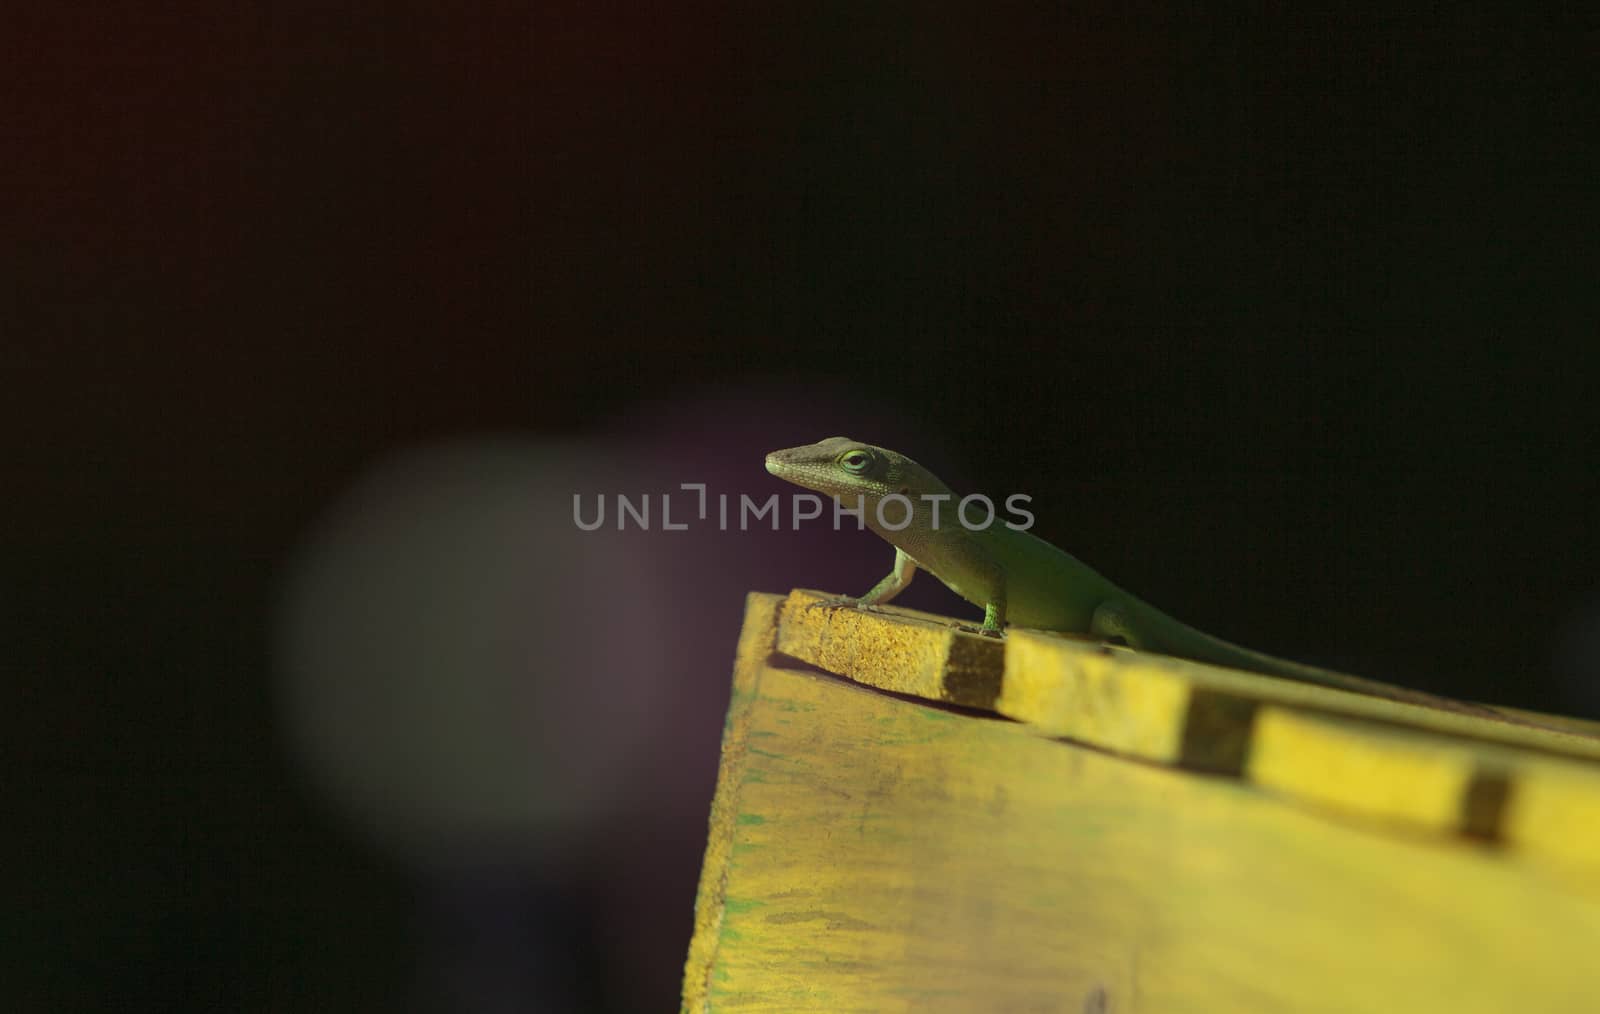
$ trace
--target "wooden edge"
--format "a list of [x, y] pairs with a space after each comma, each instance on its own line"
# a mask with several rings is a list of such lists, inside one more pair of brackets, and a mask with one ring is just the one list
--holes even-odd
[[1500, 841], [1505, 790], [1514, 769], [1489, 756], [1482, 744], [1425, 736], [1360, 721], [1267, 705], [1259, 710], [1244, 777], [1271, 791], [1380, 822], [1432, 833], [1465, 835], [1487, 841]]
[[[1172, 761], [1181, 753], [1170, 744], [1182, 744], [1192, 702], [1235, 701], [1240, 720], [1249, 719], [1249, 703], [1261, 708], [1270, 705], [1373, 721], [1424, 733], [1521, 748], [1591, 761], [1600, 760], [1600, 740], [1564, 730], [1450, 711], [1106, 645], [1091, 645], [1041, 632], [1019, 630], [1007, 632], [1004, 686], [995, 706], [1003, 714], [1053, 732], [1162, 762]], [[1142, 739], [1162, 744], [1165, 752], [1146, 752], [1123, 734], [1128, 715], [1137, 715], [1142, 723], [1157, 722], [1161, 728], [1141, 730]]]
[[1457, 835], [1555, 861], [1561, 868], [1586, 867], [1591, 877], [1600, 859], [1600, 766], [1513, 747], [1416, 735], [1407, 730], [1335, 716], [1269, 706], [1260, 709], [1245, 774], [1252, 783], [1296, 799], [1408, 829]]
[[1000, 691], [1004, 662], [1003, 641], [961, 629], [956, 620], [888, 605], [869, 611], [852, 608], [814, 608], [832, 597], [812, 590], [794, 590], [783, 601], [777, 627], [776, 649], [779, 653], [871, 687], [932, 700], [992, 711]]
[[1600, 739], [1600, 721], [1575, 717], [1535, 712], [1503, 706], [1496, 706], [1496, 710], [1516, 718], [1586, 737]]
[[[1066, 634], [1012, 627], [1003, 641], [977, 634], [974, 627], [948, 617], [892, 606], [863, 610], [844, 607], [816, 608], [835, 596], [798, 588], [784, 598], [778, 623], [777, 652], [870, 687], [997, 712], [1062, 736], [1158, 762], [1174, 763], [1183, 757], [1191, 703], [1197, 720], [1209, 720], [1217, 710], [1248, 719], [1248, 702], [1269, 703], [1379, 721], [1446, 735], [1517, 746], [1600, 761], [1600, 723], [1503, 708], [1506, 720], [1404, 700], [1315, 685], [1124, 648]], [[1190, 759], [1209, 770], [1227, 761], [1205, 756], [1205, 740], [1192, 730], [1187, 734]], [[1406, 689], [1375, 682], [1373, 686], [1403, 696]]]
[[[1099, 645], [1092, 646], [1040, 637], [1019, 638], [1014, 632], [1007, 636], [1004, 681], [995, 707], [999, 713], [1032, 726], [1049, 735], [1063, 737], [1128, 756], [1164, 764], [1184, 764], [1185, 735], [1193, 686], [1180, 672], [1157, 665], [1131, 667], [1125, 653]], [[1083, 649], [1058, 656], [1056, 643]], [[1200, 767], [1215, 770], [1214, 765], [1199, 763]]]
[[872, 611], [812, 607], [830, 596], [798, 589], [781, 601], [773, 644], [777, 652], [871, 687], [993, 711], [1045, 733], [1154, 763], [1238, 777], [1290, 801], [1416, 833], [1461, 837], [1505, 846], [1592, 870], [1600, 860], [1600, 746], [1580, 721], [1518, 712], [1512, 717], [1536, 721], [1539, 727], [1253, 674], [1044, 632], [1012, 629], [1003, 642], [981, 636], [948, 618], [890, 606]]
[[747, 596], [745, 618], [737, 646], [732, 691], [724, 732], [718, 780], [711, 806], [707, 844], [695, 903], [694, 928], [685, 965], [682, 1010], [688, 1014], [699, 1014], [707, 1009], [709, 983], [721, 938], [727, 881], [739, 807], [739, 795], [743, 774], [742, 760], [748, 748], [747, 712], [757, 693], [759, 677], [774, 647], [782, 596], [752, 592]]
[[1411, 832], [1470, 839], [1592, 870], [1600, 861], [1600, 767], [1593, 764], [1594, 743], [1582, 737], [1188, 662], [1034, 634], [1008, 637], [1006, 677], [996, 710], [1045, 732], [1157, 763], [1236, 776], [1290, 801]]
[[1592, 868], [1600, 857], [1600, 743], [1552, 716], [1518, 713], [1515, 718], [1541, 720], [1538, 727], [1217, 667], [1038, 631], [1010, 630], [1004, 642], [980, 636], [947, 618], [905, 609], [811, 608], [828, 596], [800, 589], [782, 601], [774, 644], [778, 652], [871, 687], [995, 711], [1041, 732], [1150, 762], [1241, 778], [1287, 800], [1408, 831], [1500, 844]]

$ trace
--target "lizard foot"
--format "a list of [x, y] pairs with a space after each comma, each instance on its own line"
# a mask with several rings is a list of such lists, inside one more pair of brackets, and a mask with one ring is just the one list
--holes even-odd
[[957, 623], [955, 629], [968, 633], [980, 635], [997, 639], [1003, 639], [1004, 635], [1003, 630], [996, 628], [985, 628], [977, 625]]
[[860, 611], [869, 612], [881, 612], [880, 607], [874, 604], [863, 602], [855, 597], [841, 596], [807, 603], [806, 609], [825, 608], [853, 608]]

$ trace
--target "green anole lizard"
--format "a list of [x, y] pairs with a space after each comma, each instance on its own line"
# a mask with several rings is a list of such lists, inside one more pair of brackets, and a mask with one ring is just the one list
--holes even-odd
[[772, 452], [765, 458], [766, 469], [779, 478], [832, 497], [847, 509], [860, 506], [864, 523], [896, 548], [892, 571], [862, 596], [820, 603], [870, 608], [890, 601], [907, 587], [919, 567], [930, 571], [956, 594], [985, 610], [980, 633], [999, 637], [1005, 625], [1089, 635], [1128, 646], [1249, 671], [1419, 703], [1501, 716], [1490, 708], [1453, 701], [1283, 659], [1241, 647], [1188, 626], [1130, 594], [1058, 547], [996, 518], [982, 530], [965, 525], [957, 514], [959, 498], [932, 473], [900, 453], [843, 437], [832, 437], [814, 444]]

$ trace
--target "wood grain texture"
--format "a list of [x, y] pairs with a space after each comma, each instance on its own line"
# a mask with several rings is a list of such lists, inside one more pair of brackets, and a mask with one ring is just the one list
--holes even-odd
[[[1600, 771], [1583, 739], [1449, 713], [1416, 715], [1409, 705], [1351, 695], [1048, 636], [1006, 638], [993, 706], [1036, 715], [1024, 722], [950, 710], [944, 662], [960, 632], [925, 614], [795, 609], [810, 597], [750, 596], [685, 979], [684, 1011], [1339, 1011], [1573, 1011], [1593, 1009], [1600, 973], [1592, 957], [1600, 931]], [[928, 698], [925, 704], [796, 666], [808, 654], [856, 679]]]

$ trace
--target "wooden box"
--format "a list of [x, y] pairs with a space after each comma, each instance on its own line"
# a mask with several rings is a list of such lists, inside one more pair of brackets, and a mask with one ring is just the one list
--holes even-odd
[[1600, 739], [1591, 723], [1526, 714], [1510, 721], [1293, 683], [1050, 634], [1011, 630], [1003, 642], [956, 630], [948, 620], [911, 612], [813, 608], [815, 593], [749, 596], [684, 986], [685, 1011], [1339, 1012], [1600, 1011]]

